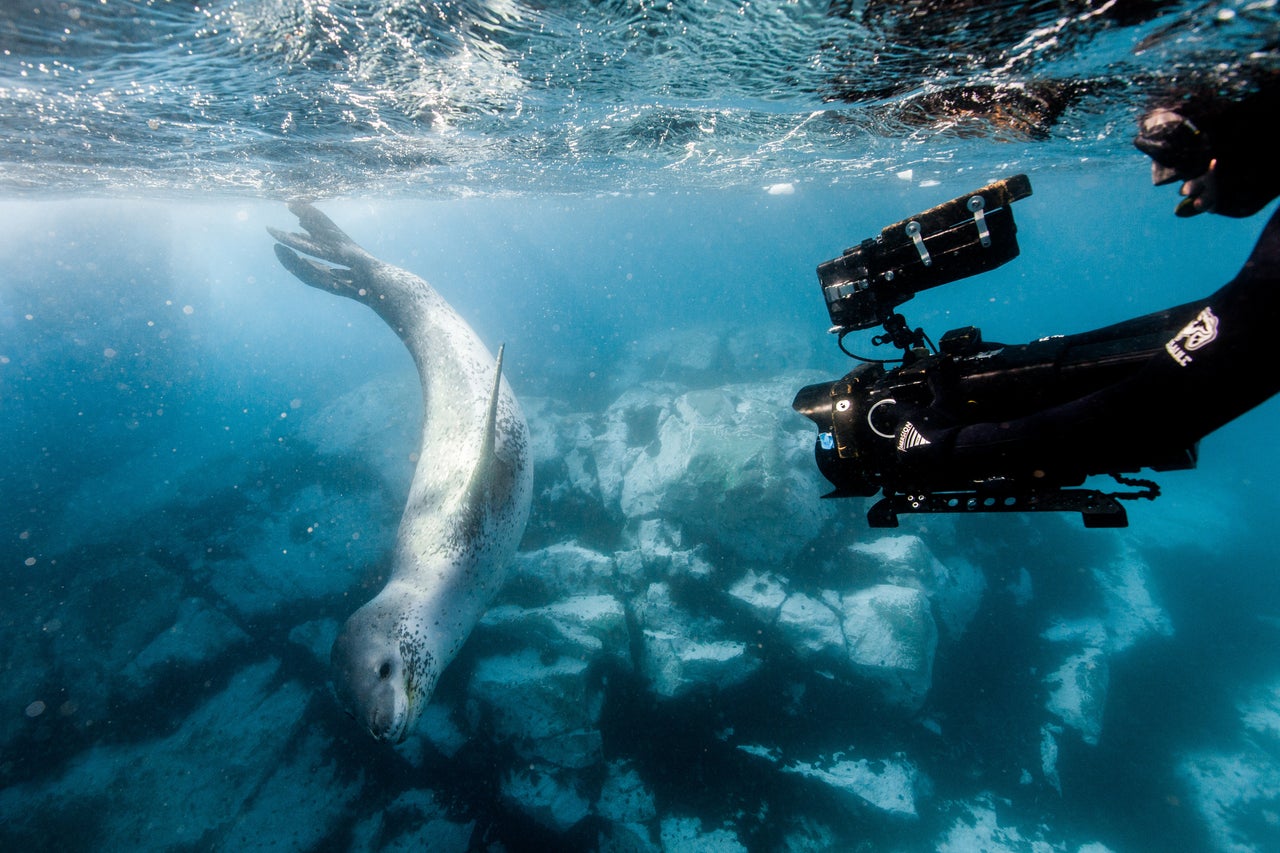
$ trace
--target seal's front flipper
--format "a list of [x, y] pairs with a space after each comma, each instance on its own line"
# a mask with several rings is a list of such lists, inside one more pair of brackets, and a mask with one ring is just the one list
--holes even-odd
[[501, 389], [502, 368], [505, 349], [505, 342], [499, 345], [496, 361], [494, 381], [487, 412], [481, 456], [482, 460], [491, 458], [494, 452], [497, 423], [497, 412]]
[[[499, 406], [501, 394], [502, 369], [505, 344], [502, 344], [497, 354], [493, 386], [486, 414], [478, 462], [469, 485], [470, 504], [478, 510], [505, 504], [517, 486], [518, 472], [509, 461], [500, 457], [497, 452], [497, 441]], [[478, 516], [472, 523], [481, 523]]]

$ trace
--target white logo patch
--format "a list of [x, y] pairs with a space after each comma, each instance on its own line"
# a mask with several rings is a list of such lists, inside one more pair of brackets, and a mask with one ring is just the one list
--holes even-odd
[[907, 422], [898, 436], [897, 447], [898, 451], [905, 451], [917, 447], [931, 444], [930, 440], [923, 436], [912, 423]]
[[1220, 319], [1207, 306], [1172, 339], [1164, 347], [1171, 357], [1182, 367], [1191, 363], [1193, 359], [1190, 353], [1202, 348], [1217, 338]]

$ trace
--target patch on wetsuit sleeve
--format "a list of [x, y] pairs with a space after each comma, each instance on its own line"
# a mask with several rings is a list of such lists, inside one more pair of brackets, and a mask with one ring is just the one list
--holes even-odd
[[1183, 366], [1189, 365], [1193, 360], [1191, 353], [1204, 347], [1216, 339], [1218, 333], [1219, 319], [1210, 308], [1206, 307], [1172, 339], [1165, 344], [1165, 349], [1176, 362]]

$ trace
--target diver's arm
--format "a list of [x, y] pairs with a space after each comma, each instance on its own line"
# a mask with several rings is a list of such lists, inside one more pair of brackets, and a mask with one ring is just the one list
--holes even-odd
[[1244, 267], [1232, 281], [1207, 298], [1144, 319], [1167, 315], [1167, 344], [1131, 377], [1079, 398], [1012, 421], [934, 428], [941, 418], [928, 412], [910, 414], [898, 429], [916, 428], [930, 443], [898, 450], [903, 464], [918, 471], [938, 465], [978, 480], [992, 476], [1035, 477], [1040, 470], [1052, 478], [1132, 469], [1133, 460], [1151, 459], [1183, 449], [1280, 391], [1280, 371], [1275, 364], [1275, 327], [1280, 318], [1280, 211], [1271, 218]]
[[1157, 185], [1181, 181], [1181, 200], [1175, 212], [1184, 217], [1209, 212], [1232, 217], [1246, 217], [1258, 212], [1280, 194], [1280, 159], [1271, 129], [1280, 113], [1280, 74], [1270, 73], [1254, 81], [1252, 91], [1238, 99], [1224, 99], [1215, 91], [1186, 94], [1176, 101], [1152, 110], [1142, 117], [1135, 145], [1153, 159], [1152, 180]]

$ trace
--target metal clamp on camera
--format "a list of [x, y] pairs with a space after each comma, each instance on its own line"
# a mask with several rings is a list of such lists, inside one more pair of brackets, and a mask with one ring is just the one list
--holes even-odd
[[[1031, 195], [1031, 184], [1022, 174], [983, 187], [894, 224], [817, 268], [819, 281], [840, 350], [863, 363], [839, 380], [801, 388], [792, 407], [815, 422], [819, 431], [814, 453], [819, 470], [836, 487], [827, 498], [884, 496], [867, 513], [871, 527], [896, 527], [901, 513], [1067, 511], [1081, 512], [1086, 527], [1124, 527], [1128, 517], [1117, 499], [1158, 496], [1155, 483], [1120, 476], [1147, 467], [1164, 470], [1194, 466], [1195, 448], [1154, 450], [1143, 458], [1116, 460], [1066, 460], [1040, 457], [1014, 446], [1002, 457], [1000, 470], [966, 471], [944, 461], [927, 468], [904, 466], [899, 458], [897, 429], [907, 411], [944, 412], [952, 425], [1005, 421], [1036, 413], [1129, 375], [1160, 349], [1159, 329], [1136, 328], [1122, 337], [1072, 340], [1047, 338], [1016, 347], [984, 342], [978, 328], [970, 326], [948, 331], [935, 348], [922, 329], [912, 329], [895, 309], [921, 291], [1000, 267], [1019, 255], [1012, 204]], [[874, 345], [892, 344], [902, 355], [887, 360], [856, 355], [844, 346], [847, 334], [879, 326], [883, 331], [870, 339]], [[1120, 493], [1074, 488], [1094, 474], [1106, 474], [1140, 490]]]

